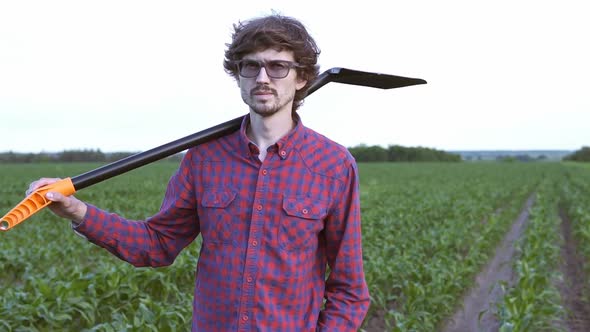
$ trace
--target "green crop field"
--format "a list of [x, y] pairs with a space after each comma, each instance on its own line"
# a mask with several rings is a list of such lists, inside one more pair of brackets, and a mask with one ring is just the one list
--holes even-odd
[[[560, 228], [563, 219], [568, 218], [577, 247], [586, 263], [590, 257], [590, 167], [573, 163], [485, 163], [360, 163], [361, 195], [363, 222], [363, 254], [366, 276], [372, 299], [371, 307], [363, 328], [367, 330], [406, 331], [437, 331], [456, 310], [479, 272], [489, 260], [529, 198], [534, 197], [527, 226], [517, 246], [518, 255], [514, 261], [515, 284], [503, 284], [505, 295], [498, 304], [498, 316], [502, 331], [532, 331], [560, 329], [558, 322], [565, 320], [567, 315], [556, 281], [563, 277], [559, 266], [560, 250], [564, 243]], [[42, 211], [9, 231], [0, 233], [0, 331], [188, 331], [190, 327], [195, 270], [199, 254], [200, 238], [184, 250], [172, 266], [157, 269], [133, 267], [74, 234], [68, 222]], [[131, 219], [144, 219], [158, 210], [168, 180], [178, 165], [172, 162], [158, 162], [83, 190], [75, 195], [83, 200]], [[63, 177], [74, 176], [95, 168], [98, 164], [48, 164], [0, 164], [0, 215], [6, 213], [22, 199], [29, 183], [41, 176]]]

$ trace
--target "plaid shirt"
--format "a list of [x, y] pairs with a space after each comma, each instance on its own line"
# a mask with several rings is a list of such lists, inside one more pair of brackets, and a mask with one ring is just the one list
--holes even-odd
[[[85, 220], [74, 229], [94, 243], [136, 266], [163, 266], [171, 264], [180, 251], [201, 233], [203, 239], [196, 276], [192, 331], [357, 331], [369, 308], [369, 295], [364, 276], [361, 247], [361, 226], [357, 166], [346, 149], [304, 126], [298, 118], [296, 128], [269, 148], [264, 163], [258, 159], [259, 150], [245, 135], [250, 116], [246, 116], [239, 131], [188, 150], [178, 170], [170, 180], [160, 211], [144, 222], [134, 222], [89, 205]], [[325, 278], [327, 263], [330, 268], [329, 277]]]

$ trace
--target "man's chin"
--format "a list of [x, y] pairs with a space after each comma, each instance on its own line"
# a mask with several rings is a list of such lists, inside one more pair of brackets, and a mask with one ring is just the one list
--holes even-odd
[[277, 113], [279, 109], [275, 108], [255, 107], [256, 108], [251, 108], [253, 112], [263, 117], [269, 117]]

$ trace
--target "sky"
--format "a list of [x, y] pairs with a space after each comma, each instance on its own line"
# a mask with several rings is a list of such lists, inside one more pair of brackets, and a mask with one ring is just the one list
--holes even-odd
[[320, 46], [320, 71], [338, 67], [426, 79], [428, 84], [388, 90], [330, 83], [308, 97], [299, 112], [305, 125], [348, 147], [360, 144], [418, 146], [447, 150], [575, 150], [590, 145], [590, 78], [589, 7], [584, 1], [506, 0], [484, 1], [463, 0], [365, 1], [336, 2], [318, 1], [32, 1], [0, 1], [0, 152], [54, 152], [76, 149], [99, 149], [104, 152], [147, 150], [247, 113], [235, 81], [222, 68], [223, 53], [231, 37], [233, 23], [275, 12], [301, 20]]

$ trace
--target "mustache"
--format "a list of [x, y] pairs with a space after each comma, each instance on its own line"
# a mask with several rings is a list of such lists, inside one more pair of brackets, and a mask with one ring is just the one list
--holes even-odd
[[277, 94], [276, 90], [269, 87], [262, 85], [260, 85], [255, 87], [251, 90], [250, 94], [253, 95], [260, 92], [263, 93], [269, 93], [269, 92], [276, 96]]

